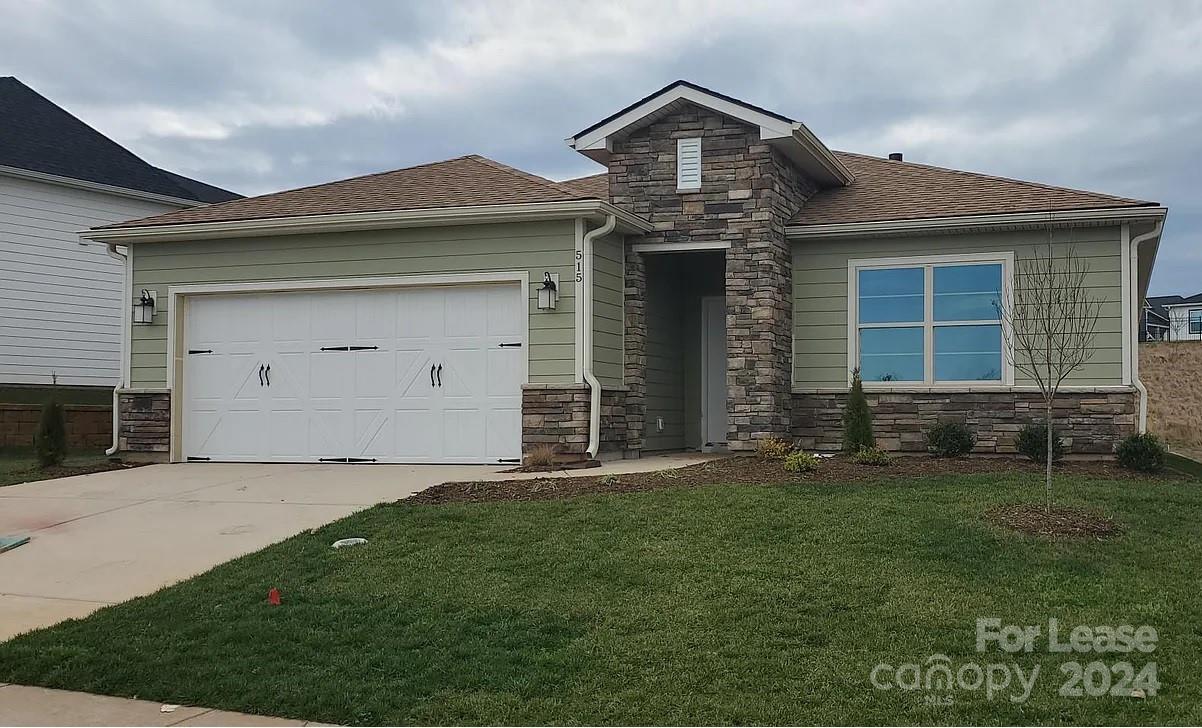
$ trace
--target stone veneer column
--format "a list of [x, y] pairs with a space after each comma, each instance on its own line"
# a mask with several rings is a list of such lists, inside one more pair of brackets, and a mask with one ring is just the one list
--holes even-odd
[[165, 392], [152, 393], [120, 393], [118, 398], [119, 406], [119, 449], [122, 453], [151, 454], [164, 458], [168, 456], [170, 441], [170, 394]]
[[627, 249], [625, 256], [624, 323], [624, 383], [627, 390], [625, 400], [626, 448], [631, 455], [641, 452], [644, 442], [646, 403], [646, 329], [645, 306], [646, 282], [645, 264], [642, 255]]
[[[610, 201], [650, 220], [656, 228], [630, 243], [725, 242], [730, 246], [726, 253], [729, 445], [734, 450], [753, 449], [757, 439], [771, 436], [788, 437], [791, 423], [792, 339], [792, 257], [784, 226], [817, 187], [761, 138], [757, 129], [690, 103], [615, 142], [609, 164]], [[629, 388], [627, 422], [641, 444], [644, 430], [645, 358], [645, 319], [642, 307], [647, 285], [639, 256], [628, 249], [626, 293], [626, 383]], [[678, 193], [676, 186], [676, 139], [692, 137], [702, 138], [702, 189]]]

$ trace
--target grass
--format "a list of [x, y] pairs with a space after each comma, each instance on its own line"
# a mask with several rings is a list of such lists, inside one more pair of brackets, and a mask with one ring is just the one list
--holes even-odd
[[29, 482], [92, 472], [109, 468], [109, 462], [101, 449], [91, 452], [69, 454], [61, 466], [43, 469], [38, 466], [32, 450], [26, 449], [2, 449], [0, 453], [0, 487]]
[[[1202, 673], [1202, 603], [1198, 599], [1198, 544], [1202, 539], [1202, 492], [1194, 482], [1059, 480], [1059, 503], [1100, 509], [1126, 526], [1124, 536], [1106, 542], [1050, 542], [998, 530], [982, 517], [995, 504], [1038, 500], [1041, 485], [1023, 474], [965, 475], [889, 480], [887, 473], [876, 483], [684, 488], [543, 502], [380, 506], [236, 560], [156, 594], [0, 644], [0, 680], [348, 724], [519, 724], [1052, 723], [1129, 724], [1202, 722], [1196, 677]], [[1008, 624], [1151, 624], [1161, 637], [1155, 653], [1100, 658], [1159, 663], [1160, 694], [1149, 698], [1060, 698], [1061, 663], [1093, 656], [975, 653], [975, 619], [990, 615]], [[919, 692], [875, 690], [867, 679], [876, 663], [923, 662], [937, 652], [959, 664], [970, 661], [1043, 666], [1034, 693], [1025, 705], [960, 690], [949, 707], [927, 706]], [[330, 542], [349, 535], [369, 538], [366, 545], [333, 551]], [[266, 591], [279, 586], [284, 605], [267, 606]]]

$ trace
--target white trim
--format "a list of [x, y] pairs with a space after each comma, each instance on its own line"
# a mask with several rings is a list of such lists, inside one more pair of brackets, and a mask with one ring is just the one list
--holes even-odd
[[581, 293], [583, 279], [584, 251], [583, 242], [585, 231], [585, 223], [583, 218], [576, 218], [574, 225], [574, 243], [572, 283], [574, 296], [574, 364], [575, 382], [584, 384], [585, 338], [585, 314]]
[[189, 297], [198, 295], [309, 291], [331, 291], [399, 287], [447, 286], [499, 283], [515, 283], [519, 285], [523, 311], [522, 322], [522, 334], [524, 363], [523, 386], [529, 382], [530, 341], [529, 330], [529, 273], [525, 271], [505, 271], [449, 274], [423, 274], [375, 277], [266, 281], [239, 283], [208, 283], [173, 285], [168, 287], [167, 386], [165, 391], [170, 392], [170, 434], [169, 455], [172, 462], [180, 462], [181, 397], [176, 383], [178, 370], [182, 363], [177, 351], [177, 338], [182, 330], [184, 310]]
[[730, 249], [731, 245], [730, 241], [707, 241], [703, 242], [652, 243], [633, 244], [631, 248], [633, 252], [645, 254], [668, 253], [701, 251], [722, 250]]
[[1121, 314], [1121, 380], [1123, 384], [1130, 385], [1132, 381], [1132, 328], [1133, 324], [1128, 313], [1133, 307], [1132, 298], [1133, 292], [1130, 247], [1130, 223], [1123, 223], [1120, 229], [1120, 260]]
[[111, 185], [7, 166], [0, 164], [0, 174], [39, 182], [128, 198], [174, 205], [184, 208], [203, 206], [208, 203]]
[[786, 236], [791, 239], [834, 238], [918, 232], [951, 232], [995, 227], [1026, 226], [1045, 226], [1052, 223], [1116, 222], [1162, 218], [1167, 214], [1167, 209], [1162, 207], [1131, 207], [1065, 211], [963, 216], [850, 223], [840, 223], [790, 226], [786, 228]]
[[[863, 381], [866, 390], [892, 391], [917, 387], [959, 391], [968, 388], [991, 390], [1006, 390], [1014, 387], [1014, 358], [1005, 319], [982, 321], [933, 321], [933, 269], [937, 267], [971, 264], [1000, 264], [1002, 268], [1002, 303], [1004, 309], [1008, 309], [1012, 297], [1015, 256], [1013, 250], [996, 252], [851, 259], [847, 260], [847, 340], [848, 344], [847, 379], [848, 387], [852, 381], [852, 370], [859, 366], [859, 349], [858, 332], [860, 328], [922, 327], [924, 339], [924, 381], [889, 383]], [[1001, 382], [986, 384], [975, 382], [934, 382], [934, 329], [938, 326], [971, 325], [990, 325], [995, 323], [1002, 327], [1002, 364]], [[923, 268], [924, 274], [924, 321], [910, 323], [858, 324], [858, 271], [869, 269], [905, 268]]]
[[642, 218], [621, 210], [606, 202], [593, 199], [555, 202], [390, 211], [344, 213], [241, 220], [151, 225], [122, 228], [97, 228], [80, 232], [81, 238], [105, 242], [154, 242], [216, 238], [347, 231], [449, 225], [561, 219], [583, 216], [615, 217], [622, 223], [624, 231], [646, 232], [653, 229], [653, 225]]

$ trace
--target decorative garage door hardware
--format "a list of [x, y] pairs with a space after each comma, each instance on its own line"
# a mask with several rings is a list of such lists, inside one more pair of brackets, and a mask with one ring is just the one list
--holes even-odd
[[270, 364], [265, 366], [261, 363], [259, 370], [259, 374], [260, 386], [271, 386], [270, 377], [270, 372], [271, 368]]
[[190, 462], [199, 461], [209, 461], [212, 459], [208, 457], [189, 456], [185, 459]]
[[513, 343], [499, 343], [499, 347], [503, 348], [520, 347], [523, 345], [519, 342], [515, 342]]
[[503, 464], [520, 464], [522, 459], [518, 458], [499, 458], [497, 462]]
[[332, 347], [321, 347], [320, 351], [326, 352], [327, 351], [355, 351], [378, 350], [379, 346], [336, 346]]
[[209, 354], [214, 352], [210, 349], [190, 349], [187, 353], [191, 355], [194, 354]]
[[328, 463], [354, 463], [377, 462], [377, 458], [338, 457], [340, 458], [319, 458], [318, 461]]
[[431, 384], [432, 388], [436, 386], [442, 388], [441, 373], [443, 366], [441, 363], [436, 365], [432, 364], [430, 372]]

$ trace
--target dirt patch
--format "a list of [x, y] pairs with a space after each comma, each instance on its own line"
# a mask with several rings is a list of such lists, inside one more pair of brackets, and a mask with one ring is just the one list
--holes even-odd
[[999, 507], [989, 511], [986, 515], [991, 522], [1009, 529], [1036, 536], [1055, 538], [1069, 538], [1101, 540], [1117, 536], [1123, 531], [1120, 525], [1099, 513], [1077, 508], [1053, 506], [1049, 512], [1043, 504], [1017, 504]]
[[[780, 484], [810, 482], [854, 482], [952, 474], [1028, 472], [1041, 475], [1044, 466], [1029, 461], [1010, 458], [940, 458], [916, 456], [894, 458], [888, 466], [858, 465], [841, 456], [824, 458], [816, 471], [808, 473], [789, 473], [779, 461], [743, 456], [717, 459], [681, 468], [647, 472], [507, 481], [455, 482], [433, 486], [406, 499], [410, 503], [436, 504], [458, 502], [517, 501], [552, 500], [599, 493], [641, 492], [668, 488], [720, 484]], [[1057, 466], [1056, 473], [1067, 475], [1087, 475], [1107, 479], [1147, 479], [1152, 476], [1131, 473], [1108, 461], [1070, 461]]]
[[0, 487], [38, 481], [117, 470], [140, 467], [148, 463], [136, 463], [113, 461], [104, 461], [82, 465], [72, 465], [41, 468], [34, 466], [25, 469], [15, 470], [5, 473], [0, 473]]

